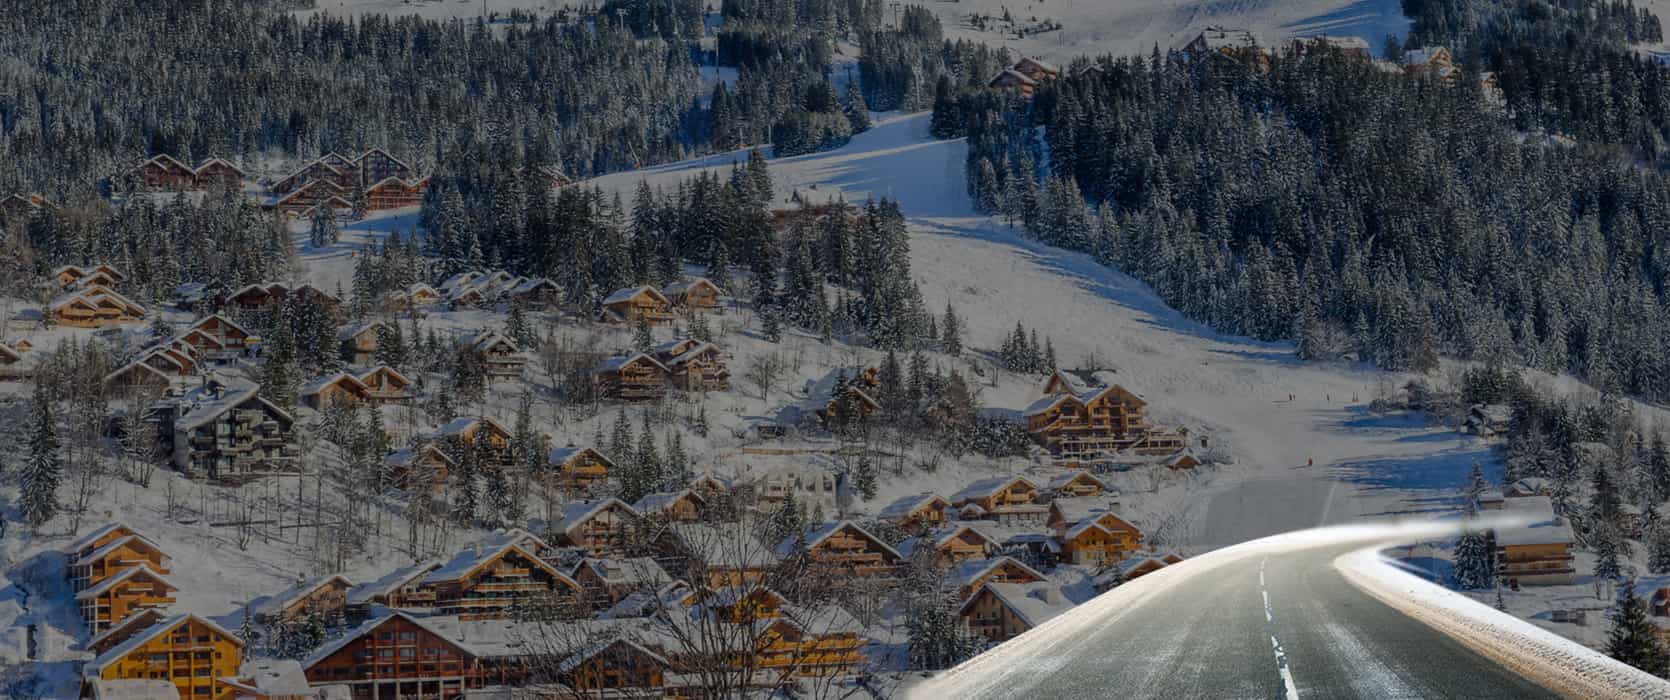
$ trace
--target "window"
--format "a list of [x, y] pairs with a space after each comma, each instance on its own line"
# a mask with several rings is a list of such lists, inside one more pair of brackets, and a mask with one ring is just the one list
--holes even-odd
[[394, 650], [390, 648], [384, 648], [378, 650], [377, 654], [379, 658], [392, 658], [393, 656]]
[[403, 631], [399, 633], [400, 642], [413, 642], [416, 638], [415, 632], [411, 631]]

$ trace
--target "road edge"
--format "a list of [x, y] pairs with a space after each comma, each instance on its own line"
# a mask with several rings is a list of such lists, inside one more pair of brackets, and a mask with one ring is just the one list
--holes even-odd
[[1332, 564], [1350, 584], [1411, 618], [1453, 638], [1479, 654], [1564, 697], [1578, 699], [1617, 698], [1621, 700], [1660, 698], [1670, 700], [1670, 683], [1520, 619], [1508, 616], [1465, 596], [1429, 583], [1391, 565], [1381, 554], [1379, 545], [1341, 555]]

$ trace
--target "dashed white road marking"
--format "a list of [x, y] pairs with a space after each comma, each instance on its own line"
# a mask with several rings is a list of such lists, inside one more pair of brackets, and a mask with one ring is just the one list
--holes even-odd
[[1299, 696], [1297, 688], [1286, 658], [1285, 652], [1274, 633], [1273, 624], [1273, 612], [1265, 582], [1264, 574], [1268, 557], [1261, 559], [1259, 566], [1259, 579], [1260, 591], [1263, 601], [1266, 620], [1272, 629], [1270, 638], [1278, 672], [1283, 681], [1286, 700], [1298, 700]]

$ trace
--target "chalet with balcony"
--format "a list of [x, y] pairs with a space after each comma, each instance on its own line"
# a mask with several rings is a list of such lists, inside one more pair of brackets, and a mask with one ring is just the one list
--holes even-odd
[[792, 492], [795, 501], [808, 519], [823, 520], [819, 514], [831, 514], [839, 511], [839, 480], [835, 472], [818, 464], [798, 463], [789, 463], [773, 466], [756, 473], [752, 481], [754, 494], [753, 509], [766, 514], [781, 508]]
[[590, 501], [578, 501], [565, 504], [561, 521], [553, 525], [552, 529], [557, 535], [556, 545], [581, 548], [596, 556], [620, 552], [631, 528], [643, 517], [636, 509], [615, 497]]
[[900, 497], [882, 509], [878, 516], [881, 519], [890, 522], [911, 533], [919, 533], [938, 526], [946, 521], [946, 511], [951, 508], [951, 501], [933, 492], [924, 492], [918, 494]]
[[197, 175], [193, 168], [166, 154], [159, 154], [133, 167], [128, 173], [141, 189], [167, 191], [189, 191], [199, 189]]
[[316, 379], [303, 386], [298, 395], [302, 404], [316, 410], [321, 410], [330, 405], [351, 406], [368, 399], [369, 389], [355, 375], [345, 372], [337, 373]]
[[852, 522], [843, 520], [819, 525], [801, 537], [788, 537], [777, 545], [776, 554], [781, 559], [803, 555], [816, 565], [836, 573], [862, 578], [892, 578], [904, 558], [898, 551]]
[[929, 556], [935, 564], [942, 566], [955, 566], [972, 559], [985, 559], [996, 552], [1001, 546], [1000, 542], [973, 524], [952, 522], [942, 525], [921, 535], [904, 540], [897, 549], [905, 557]]
[[711, 312], [719, 310], [725, 292], [705, 276], [687, 279], [682, 279], [667, 285], [660, 290], [663, 297], [669, 300], [673, 306], [687, 313]]
[[310, 213], [317, 207], [324, 206], [336, 212], [352, 211], [353, 205], [349, 198], [351, 190], [326, 179], [315, 179], [297, 187], [272, 200], [263, 202], [263, 207], [292, 215]]
[[387, 295], [386, 299], [390, 307], [397, 309], [407, 309], [430, 306], [440, 303], [444, 299], [438, 290], [426, 283], [417, 282], [403, 289], [392, 291]]
[[367, 210], [376, 211], [420, 205], [429, 183], [428, 177], [411, 180], [391, 176], [372, 183], [365, 188]]
[[952, 568], [948, 576], [956, 586], [958, 599], [966, 601], [988, 583], [1033, 584], [1048, 580], [1043, 574], [1019, 560], [1009, 556], [999, 556], [990, 558], [972, 558], [961, 561]]
[[461, 416], [442, 426], [437, 432], [436, 438], [444, 442], [449, 442], [461, 450], [466, 446], [483, 451], [483, 458], [500, 466], [508, 467], [513, 465], [511, 450], [512, 434], [504, 425], [489, 417]]
[[1460, 72], [1455, 66], [1451, 52], [1445, 46], [1430, 46], [1405, 51], [1403, 61], [1404, 71], [1407, 75], [1429, 77], [1445, 83], [1454, 83], [1460, 80]]
[[425, 491], [432, 493], [444, 491], [450, 474], [456, 467], [456, 461], [431, 441], [415, 448], [404, 448], [391, 453], [384, 458], [384, 463], [391, 478], [401, 489], [410, 493]]
[[594, 448], [568, 445], [551, 449], [547, 456], [547, 464], [556, 474], [558, 488], [570, 491], [582, 491], [605, 481], [615, 466], [610, 459]]
[[275, 595], [267, 596], [252, 602], [247, 608], [253, 619], [264, 624], [297, 621], [309, 615], [317, 615], [327, 619], [345, 614], [348, 593], [355, 585], [345, 576], [334, 574], [299, 583]]
[[672, 582], [671, 577], [652, 557], [613, 559], [585, 558], [575, 568], [571, 578], [578, 583], [594, 607], [600, 610], [611, 607], [629, 595], [641, 592], [654, 592]]
[[132, 679], [169, 679], [183, 698], [219, 698], [226, 689], [219, 679], [236, 676], [242, 663], [244, 641], [235, 634], [205, 618], [189, 613], [166, 618], [110, 647], [83, 667], [83, 676], [86, 682]]
[[671, 378], [670, 369], [649, 354], [637, 353], [632, 355], [609, 358], [593, 370], [593, 376], [602, 395], [615, 399], [629, 401], [653, 401], [665, 397]]
[[88, 651], [96, 656], [104, 653], [115, 646], [152, 627], [170, 616], [164, 608], [140, 608], [110, 625], [100, 632], [92, 635], [82, 645], [83, 650]]
[[1259, 45], [1257, 38], [1250, 31], [1218, 27], [1208, 27], [1182, 48], [1185, 54], [1200, 58], [1234, 59], [1262, 72], [1270, 69], [1271, 59], [1269, 52]]
[[674, 522], [668, 526], [666, 535], [657, 542], [658, 558], [671, 572], [695, 585], [716, 588], [760, 582], [779, 561], [773, 546], [759, 541], [750, 527], [742, 522], [712, 523], [686, 523]]
[[23, 353], [5, 342], [0, 342], [0, 381], [19, 379], [26, 377], [31, 373], [24, 361]]
[[1109, 458], [1122, 451], [1153, 455], [1170, 454], [1187, 447], [1182, 433], [1159, 430], [1147, 425], [1144, 413], [1146, 402], [1135, 394], [1114, 384], [1078, 393], [1064, 392], [1047, 395], [1026, 408], [1023, 413], [1027, 431], [1060, 462], [1077, 463]]
[[378, 405], [407, 403], [416, 398], [416, 388], [413, 380], [397, 370], [387, 365], [378, 365], [357, 373], [357, 378], [366, 388], [366, 400]]
[[341, 347], [340, 351], [345, 361], [354, 365], [366, 365], [373, 362], [379, 346], [380, 334], [388, 330], [382, 322], [366, 322], [345, 326], [339, 329], [337, 337]]
[[68, 565], [67, 576], [74, 591], [84, 591], [127, 569], [146, 566], [156, 575], [170, 574], [167, 564], [170, 559], [157, 543], [124, 524], [118, 522], [105, 525], [80, 539], [65, 549]]
[[16, 193], [0, 198], [0, 219], [8, 219], [16, 221], [25, 221], [37, 212], [46, 211], [54, 211], [58, 208], [46, 197], [37, 193]]
[[862, 635], [862, 624], [845, 609], [837, 605], [829, 604], [812, 607], [784, 605], [779, 615], [753, 624], [765, 627], [756, 642], [754, 653], [756, 668], [785, 677], [824, 677], [856, 674], [866, 661], [862, 648], [868, 642]]
[[496, 331], [486, 331], [479, 334], [469, 341], [468, 349], [480, 359], [489, 381], [519, 379], [528, 359], [527, 355], [507, 336]]
[[508, 533], [499, 533], [483, 542], [456, 554], [450, 561], [425, 575], [419, 588], [433, 593], [433, 612], [444, 615], [461, 615], [472, 619], [505, 616], [516, 603], [530, 596], [552, 594], [577, 600], [581, 589], [570, 577], [556, 569]]
[[1053, 532], [1058, 545], [1060, 559], [1066, 563], [1090, 566], [1102, 566], [1117, 563], [1140, 549], [1143, 536], [1139, 528], [1114, 512], [1112, 504], [1093, 497], [1056, 499], [1049, 507], [1048, 527]]
[[164, 608], [177, 602], [173, 595], [179, 588], [144, 562], [104, 578], [93, 585], [76, 593], [75, 597], [84, 623], [91, 634], [99, 634], [125, 618], [141, 610]]
[[447, 562], [436, 560], [420, 562], [397, 569], [372, 582], [357, 585], [349, 590], [345, 602], [348, 615], [356, 619], [363, 619], [373, 606], [381, 606], [392, 609], [428, 609], [435, 606], [434, 588], [423, 588], [423, 581], [429, 574]]
[[346, 685], [353, 700], [408, 697], [459, 699], [466, 690], [479, 688], [492, 680], [492, 674], [475, 650], [458, 639], [457, 629], [462, 625], [456, 618], [426, 618], [395, 612], [368, 622], [327, 644], [301, 662], [310, 685]]
[[198, 165], [193, 171], [195, 188], [200, 190], [220, 188], [241, 189], [245, 173], [242, 169], [222, 158], [209, 158]]
[[174, 356], [158, 351], [152, 351], [104, 376], [103, 385], [114, 395], [129, 395], [142, 391], [162, 392], [173, 386], [176, 380], [189, 374], [189, 365], [182, 364]]
[[146, 317], [147, 309], [114, 291], [100, 285], [89, 285], [64, 294], [49, 302], [45, 310], [60, 325], [84, 328], [102, 328], [120, 324], [141, 322]]
[[505, 293], [513, 301], [531, 309], [554, 309], [562, 302], [563, 296], [561, 288], [553, 280], [542, 278], [524, 279]]
[[376, 181], [391, 177], [406, 178], [413, 178], [417, 173], [411, 164], [390, 154], [382, 148], [372, 147], [352, 160], [366, 181]]
[[[212, 348], [204, 347], [198, 349], [205, 354], [205, 358], [212, 361], [232, 361], [243, 355], [251, 348], [254, 335], [245, 328], [223, 315], [217, 313], [202, 318], [193, 323], [182, 336], [182, 340], [195, 335], [215, 339], [217, 347]], [[195, 347], [198, 343], [186, 340]]]
[[1077, 589], [1064, 588], [1058, 584], [1046, 581], [1027, 583], [1004, 583], [995, 581], [983, 584], [962, 606], [960, 616], [969, 632], [984, 637], [994, 643], [1007, 641], [1064, 613], [1085, 601]]
[[1576, 539], [1564, 518], [1556, 514], [1550, 498], [1543, 496], [1528, 496], [1505, 499], [1504, 513], [1529, 518], [1529, 525], [1500, 528], [1495, 531], [1499, 577], [1510, 587], [1516, 589], [1522, 586], [1571, 584], [1577, 580], [1572, 551]]
[[1119, 562], [1103, 573], [1097, 575], [1093, 580], [1099, 592], [1104, 592], [1118, 585], [1141, 577], [1182, 561], [1182, 557], [1174, 553], [1167, 553], [1150, 556], [1133, 556]]
[[166, 448], [171, 454], [174, 468], [189, 476], [236, 482], [271, 472], [295, 470], [300, 458], [300, 451], [293, 441], [294, 418], [287, 412], [258, 395], [258, 386], [231, 388], [211, 379], [202, 387], [160, 405], [158, 413]]
[[650, 350], [655, 359], [668, 369], [670, 382], [674, 388], [689, 392], [723, 391], [729, 388], [729, 375], [724, 353], [719, 347], [711, 343], [688, 339], [658, 345]]
[[607, 322], [626, 323], [636, 323], [640, 321], [655, 325], [672, 323], [675, 317], [671, 310], [672, 302], [661, 291], [649, 286], [616, 290], [602, 301], [602, 320]]
[[708, 510], [707, 499], [692, 489], [684, 489], [679, 491], [667, 492], [655, 492], [646, 494], [633, 504], [634, 509], [643, 517], [658, 517], [671, 522], [700, 522], [706, 515]]
[[1106, 494], [1111, 494], [1114, 490], [1110, 485], [1098, 477], [1085, 470], [1075, 470], [1057, 476], [1051, 479], [1045, 491], [1053, 497], [1073, 498], [1099, 496]]
[[874, 393], [879, 386], [879, 369], [870, 366], [851, 373], [846, 369], [841, 369], [827, 375], [807, 390], [816, 415], [825, 426], [831, 425], [832, 420], [847, 421], [864, 420], [880, 409], [880, 404], [874, 397]]
[[1034, 502], [1041, 492], [1038, 485], [1026, 477], [1017, 475], [1008, 477], [992, 477], [976, 481], [954, 495], [951, 499], [952, 506], [960, 510], [972, 505], [977, 508], [981, 519], [990, 520], [1006, 525], [1042, 524], [1047, 514], [1047, 507]]

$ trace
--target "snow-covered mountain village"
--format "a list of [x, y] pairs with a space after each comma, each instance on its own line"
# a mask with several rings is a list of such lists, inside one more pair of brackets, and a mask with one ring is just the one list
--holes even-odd
[[[1076, 675], [1020, 653], [1080, 626], [1213, 577], [1251, 542], [1326, 526], [1404, 526], [1370, 554], [1324, 562], [1389, 607], [1401, 596], [1500, 635], [1495, 645], [1423, 622], [1557, 696], [1603, 692], [1549, 678], [1571, 667], [1627, 697], [1670, 695], [1670, 498], [1667, 186], [1660, 173], [1670, 114], [1658, 8], [1650, 3], [1447, 0], [1395, 3], [1005, 3], [513, 2], [23, 0], [34, 11], [0, 21], [0, 378], [0, 698], [355, 700], [378, 698], [890, 698], [1013, 696], [978, 661]], [[1372, 624], [1314, 624], [1381, 685], [1335, 692], [1305, 643], [1277, 642], [1284, 597], [1255, 558], [1271, 684], [1184, 691], [1196, 697], [1516, 697], [1436, 684], [1389, 691], [1408, 669], [1366, 651]], [[1174, 659], [1215, 623], [1211, 599], [1151, 622], [1137, 616], [1121, 642]], [[1547, 649], [1542, 677], [1511, 657]], [[1119, 692], [1166, 696], [1154, 677]], [[1567, 68], [1531, 57], [1558, 44]]]

